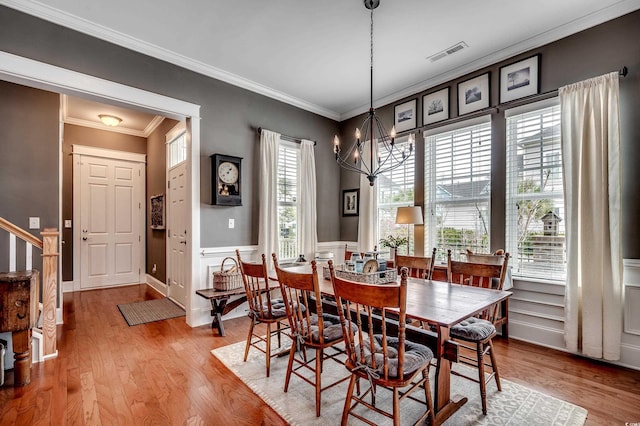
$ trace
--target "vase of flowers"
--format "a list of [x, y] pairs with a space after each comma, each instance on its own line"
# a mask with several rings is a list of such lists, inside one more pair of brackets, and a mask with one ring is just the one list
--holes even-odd
[[398, 248], [404, 245], [407, 245], [408, 241], [407, 237], [403, 237], [392, 235], [387, 236], [387, 237], [380, 239], [380, 243], [381, 247], [385, 247], [390, 249], [390, 259], [395, 259], [395, 255]]

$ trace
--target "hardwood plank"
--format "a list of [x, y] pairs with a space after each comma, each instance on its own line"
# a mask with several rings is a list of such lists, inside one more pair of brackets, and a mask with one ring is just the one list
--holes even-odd
[[[214, 424], [251, 425], [285, 425], [285, 421], [258, 397], [210, 353], [212, 349], [245, 340], [249, 324], [247, 317], [225, 321], [226, 336], [222, 337], [208, 325], [190, 329], [181, 318], [129, 327], [117, 309], [116, 304], [153, 299], [161, 296], [144, 284], [126, 287], [65, 294], [63, 310], [65, 323], [58, 327], [58, 357], [32, 367], [32, 384], [19, 388], [5, 386], [0, 389], [0, 424], [50, 424], [55, 425], [124, 424], [210, 425]], [[587, 425], [623, 424], [640, 421], [639, 406], [640, 372], [618, 367], [527, 343], [497, 338], [494, 342], [502, 377], [586, 408], [589, 412]], [[12, 371], [7, 371], [6, 379], [12, 382]]]

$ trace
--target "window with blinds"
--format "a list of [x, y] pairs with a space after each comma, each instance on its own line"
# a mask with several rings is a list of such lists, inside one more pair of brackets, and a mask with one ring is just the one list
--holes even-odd
[[444, 131], [438, 129], [426, 135], [425, 142], [425, 252], [430, 253], [432, 246], [437, 248], [437, 258], [442, 260], [446, 259], [447, 250], [451, 250], [454, 258], [459, 259], [461, 254], [468, 248], [476, 252], [488, 252], [489, 244], [491, 177], [491, 128], [490, 117], [482, 117], [473, 121], [447, 127]]
[[298, 144], [281, 141], [279, 146], [278, 173], [277, 183], [278, 187], [278, 218], [279, 240], [279, 251], [278, 258], [282, 260], [288, 260], [297, 258], [298, 254], [297, 232], [298, 214], [298, 182], [300, 158], [300, 150]]
[[[395, 169], [379, 175], [375, 185], [377, 192], [377, 240], [384, 238], [390, 235], [406, 237], [408, 232], [413, 232], [413, 225], [395, 225], [397, 207], [402, 206], [412, 206], [414, 202], [415, 172], [415, 155], [411, 155], [401, 166]], [[400, 139], [396, 140], [395, 146], [400, 152], [404, 151], [409, 153], [409, 137], [407, 136]], [[392, 165], [398, 163], [398, 160], [393, 160]], [[415, 238], [410, 238], [412, 246]], [[413, 252], [413, 247], [411, 247], [409, 252]], [[403, 157], [398, 156], [399, 160]]]
[[564, 280], [566, 276], [565, 235], [564, 220], [564, 200], [561, 145], [561, 124], [560, 109], [557, 99], [553, 99], [505, 111], [507, 130], [507, 163], [506, 226], [507, 250], [511, 255], [510, 263], [515, 276]]

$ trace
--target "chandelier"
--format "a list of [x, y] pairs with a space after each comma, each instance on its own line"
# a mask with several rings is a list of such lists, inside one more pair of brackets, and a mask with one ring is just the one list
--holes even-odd
[[394, 125], [388, 136], [380, 120], [376, 115], [373, 105], [373, 10], [379, 6], [380, 0], [364, 0], [365, 7], [370, 10], [370, 108], [366, 118], [361, 126], [355, 133], [355, 142], [343, 155], [338, 136], [334, 136], [334, 152], [337, 163], [345, 169], [366, 175], [371, 187], [373, 186], [378, 175], [395, 169], [402, 165], [409, 157], [413, 150], [414, 137], [412, 133], [409, 137], [409, 153], [404, 149], [400, 150], [395, 144], [396, 131]]

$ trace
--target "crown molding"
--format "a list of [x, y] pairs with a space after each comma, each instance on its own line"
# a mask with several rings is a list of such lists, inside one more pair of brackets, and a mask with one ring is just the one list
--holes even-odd
[[[198, 73], [271, 98], [337, 121], [342, 121], [368, 111], [370, 105], [362, 105], [342, 114], [311, 103], [217, 68], [213, 67], [127, 35], [104, 27], [33, 0], [0, 0], [0, 3], [17, 10], [132, 50], [176, 65]], [[448, 72], [438, 75], [406, 88], [375, 100], [374, 106], [378, 107], [386, 105], [465, 75], [522, 53], [549, 43], [636, 10], [640, 8], [640, 0], [622, 0], [617, 3], [511, 46], [478, 59]]]
[[94, 37], [149, 56], [165, 61], [192, 71], [268, 97], [299, 108], [337, 121], [341, 117], [339, 113], [303, 100], [218, 68], [211, 66], [125, 34], [108, 28], [33, 0], [0, 0], [0, 4]]

